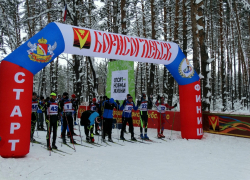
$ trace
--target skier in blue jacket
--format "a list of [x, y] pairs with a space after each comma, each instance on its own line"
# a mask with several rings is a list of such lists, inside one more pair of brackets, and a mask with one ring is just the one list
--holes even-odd
[[119, 102], [117, 101], [115, 102], [113, 98], [110, 98], [110, 99], [103, 102], [104, 111], [103, 114], [103, 130], [102, 137], [104, 142], [105, 140], [105, 136], [106, 132], [108, 135], [108, 140], [109, 142], [113, 142], [111, 135], [112, 135], [112, 130], [113, 114], [113, 110], [115, 107], [118, 111], [119, 109]]
[[131, 140], [136, 141], [137, 141], [134, 136], [134, 132], [132, 116], [132, 111], [133, 109], [136, 110], [138, 109], [138, 106], [135, 106], [134, 102], [131, 100], [133, 100], [131, 96], [129, 96], [126, 102], [121, 106], [120, 110], [124, 110], [123, 111], [122, 117], [124, 117], [123, 120], [122, 124], [122, 128], [120, 138], [121, 140], [125, 140], [124, 135], [124, 131], [126, 127], [127, 121], [129, 124], [129, 130], [131, 133]]

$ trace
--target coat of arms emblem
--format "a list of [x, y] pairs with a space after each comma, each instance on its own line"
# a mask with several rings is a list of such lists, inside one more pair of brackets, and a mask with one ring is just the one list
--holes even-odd
[[184, 78], [191, 78], [194, 74], [194, 70], [192, 66], [191, 66], [189, 62], [185, 57], [180, 64], [179, 67], [179, 71], [180, 75]]
[[52, 47], [50, 44], [47, 44], [47, 40], [43, 38], [42, 38], [38, 40], [38, 43], [36, 43], [32, 44], [29, 40], [28, 44], [27, 44], [30, 49], [26, 52], [28, 52], [28, 56], [30, 59], [30, 60], [41, 63], [46, 63], [50, 61], [54, 55], [53, 51], [56, 49], [57, 45], [56, 41]]
[[91, 35], [89, 30], [81, 29], [77, 28], [73, 28], [74, 38], [73, 46], [76, 47], [80, 48], [81, 49], [90, 49], [91, 41]]

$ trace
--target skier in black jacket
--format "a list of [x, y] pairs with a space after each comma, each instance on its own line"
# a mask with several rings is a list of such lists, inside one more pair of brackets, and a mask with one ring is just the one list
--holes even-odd
[[[146, 94], [142, 94], [141, 101], [138, 101], [137, 103], [140, 108], [140, 124], [141, 122], [140, 131], [140, 138], [142, 139], [149, 140], [149, 136], [148, 138], [147, 133], [148, 117], [148, 108], [151, 107], [152, 107], [152, 102], [149, 96], [148, 101], [146, 101]], [[143, 134], [143, 125], [144, 127], [144, 137]]]
[[[58, 103], [56, 101], [56, 95], [55, 93], [51, 93], [50, 96], [51, 97], [50, 101], [47, 102], [47, 135], [46, 137], [47, 141], [47, 146], [48, 150], [54, 149], [58, 149], [57, 148], [56, 144], [55, 146], [57, 134], [58, 120]], [[53, 134], [52, 149], [50, 143], [50, 139], [51, 131], [53, 128]]]
[[76, 143], [73, 139], [73, 121], [72, 114], [74, 111], [72, 103], [73, 102], [69, 99], [67, 91], [63, 93], [63, 98], [59, 103], [59, 111], [62, 112], [63, 112], [63, 128], [62, 135], [63, 143], [66, 144], [66, 143], [65, 135], [66, 131], [68, 125], [69, 127], [70, 142], [75, 144]]

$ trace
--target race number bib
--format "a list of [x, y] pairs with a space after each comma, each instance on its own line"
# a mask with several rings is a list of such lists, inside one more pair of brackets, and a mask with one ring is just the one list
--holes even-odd
[[96, 111], [96, 106], [91, 106], [91, 111]]
[[158, 107], [158, 111], [162, 112], [160, 113], [165, 113], [166, 109], [166, 106], [164, 105], [159, 105]]
[[72, 107], [72, 103], [65, 103], [64, 106], [64, 111], [67, 112], [73, 112], [74, 111]]
[[57, 115], [58, 113], [58, 105], [54, 104], [52, 106], [51, 104], [49, 108], [48, 109], [48, 114], [51, 115]]
[[37, 112], [38, 107], [38, 103], [37, 102], [35, 103], [32, 102], [32, 112]]
[[124, 109], [125, 112], [127, 112], [131, 113], [133, 108], [133, 106], [131, 105], [126, 105]]
[[143, 111], [147, 111], [148, 110], [147, 107], [147, 103], [141, 103], [141, 109], [139, 110]]

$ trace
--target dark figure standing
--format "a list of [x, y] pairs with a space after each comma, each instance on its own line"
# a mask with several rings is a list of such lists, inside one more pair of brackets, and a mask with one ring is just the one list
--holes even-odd
[[112, 131], [113, 115], [113, 110], [114, 108], [118, 108], [119, 110], [119, 104], [115, 103], [113, 98], [110, 98], [110, 99], [103, 102], [104, 111], [103, 116], [103, 132], [102, 137], [104, 142], [105, 140], [105, 135], [107, 132], [108, 136], [108, 140], [109, 142], [113, 142], [112, 138], [111, 134], [112, 136]]
[[[57, 149], [56, 142], [57, 135], [58, 119], [58, 103], [56, 101], [56, 95], [55, 93], [51, 93], [50, 96], [50, 101], [47, 102], [47, 134], [46, 138], [47, 142], [47, 147], [49, 150], [53, 149]], [[51, 131], [53, 128], [53, 134], [52, 149], [50, 143], [50, 139]]]
[[33, 91], [32, 98], [32, 105], [31, 120], [31, 128], [30, 141], [36, 141], [33, 137], [35, 129], [36, 124], [38, 117], [37, 118], [38, 114], [37, 111], [39, 106], [39, 108], [41, 108], [39, 102], [39, 100], [37, 100], [37, 94], [34, 92]]
[[[151, 107], [152, 107], [152, 102], [149, 96], [148, 101], [146, 101], [146, 94], [142, 94], [141, 101], [138, 101], [137, 105], [140, 107], [140, 124], [141, 122], [140, 131], [140, 138], [142, 139], [149, 140], [149, 136], [148, 138], [147, 133], [148, 117], [148, 108]], [[143, 134], [143, 126], [144, 128], [144, 137]]]
[[67, 126], [69, 126], [69, 136], [71, 144], [76, 142], [73, 140], [73, 121], [72, 114], [74, 111], [72, 103], [68, 96], [68, 93], [66, 92], [63, 93], [63, 97], [62, 99], [59, 103], [59, 111], [62, 112], [63, 112], [63, 126], [62, 135], [63, 143], [66, 144], [65, 134], [66, 132]]
[[124, 110], [123, 111], [122, 117], [124, 117], [122, 124], [122, 128], [120, 138], [121, 140], [125, 140], [124, 135], [124, 131], [126, 127], [127, 121], [129, 124], [129, 130], [131, 134], [131, 140], [137, 141], [136, 140], [134, 136], [134, 132], [132, 116], [132, 111], [133, 109], [136, 110], [138, 109], [138, 106], [135, 106], [134, 102], [132, 102], [132, 97], [130, 96], [126, 102], [121, 106], [120, 110]]

